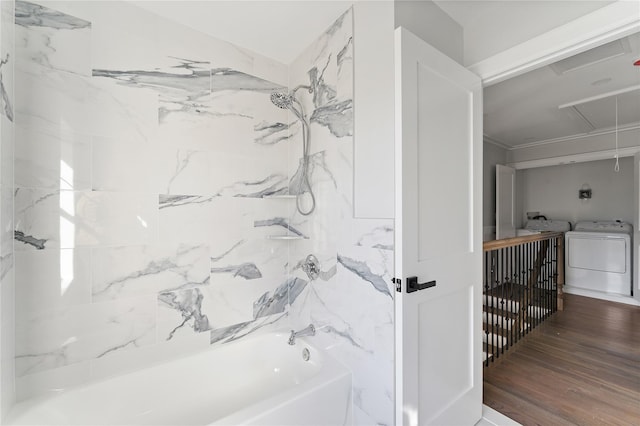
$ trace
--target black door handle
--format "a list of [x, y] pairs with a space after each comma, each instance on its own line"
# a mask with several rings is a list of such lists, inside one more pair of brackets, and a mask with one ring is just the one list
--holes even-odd
[[414, 276], [412, 277], [407, 277], [407, 293], [411, 293], [417, 291], [417, 290], [421, 290], [429, 288], [436, 286], [436, 282], [435, 280], [424, 283], [418, 283], [418, 278]]

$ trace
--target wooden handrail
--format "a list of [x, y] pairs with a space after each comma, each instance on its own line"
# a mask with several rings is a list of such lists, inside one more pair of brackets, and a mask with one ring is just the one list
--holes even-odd
[[532, 242], [541, 241], [553, 238], [563, 238], [564, 232], [541, 232], [540, 234], [536, 234], [505, 239], [497, 240], [487, 241], [483, 243], [483, 251], [489, 251], [503, 248], [516, 246], [522, 244]]

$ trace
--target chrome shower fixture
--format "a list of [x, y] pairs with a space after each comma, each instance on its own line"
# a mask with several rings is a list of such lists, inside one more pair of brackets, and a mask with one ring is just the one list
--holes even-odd
[[291, 95], [277, 92], [271, 93], [270, 99], [273, 104], [279, 108], [284, 109], [288, 109], [292, 107], [293, 103]]
[[318, 260], [312, 253], [306, 257], [305, 262], [301, 265], [302, 270], [306, 273], [310, 281], [317, 279], [320, 274], [320, 265]]
[[[271, 102], [277, 107], [281, 109], [286, 109], [292, 112], [302, 124], [303, 130], [303, 152], [301, 174], [298, 184], [298, 192], [296, 198], [296, 207], [299, 213], [305, 216], [310, 215], [315, 209], [316, 205], [315, 196], [312, 190], [309, 178], [310, 140], [309, 122], [305, 114], [303, 106], [295, 97], [296, 92], [300, 89], [306, 89], [310, 94], [313, 93], [313, 87], [305, 85], [298, 85], [288, 93], [278, 92], [271, 93], [270, 98]], [[308, 210], [304, 210], [301, 204], [301, 198], [304, 193], [308, 193], [311, 199], [311, 206]]]

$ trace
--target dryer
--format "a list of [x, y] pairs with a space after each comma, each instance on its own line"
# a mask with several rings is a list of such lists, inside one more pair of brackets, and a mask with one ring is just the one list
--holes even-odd
[[591, 221], [575, 223], [574, 231], [565, 233], [565, 284], [572, 287], [596, 291], [631, 296], [632, 272], [632, 248], [631, 241], [633, 229], [632, 225], [619, 221]]

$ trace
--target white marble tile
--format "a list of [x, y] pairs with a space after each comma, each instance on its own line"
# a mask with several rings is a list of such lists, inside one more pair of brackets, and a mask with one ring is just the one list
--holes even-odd
[[242, 72], [251, 74], [253, 70], [254, 59], [256, 55], [252, 52], [220, 39], [210, 36], [168, 19], [158, 16], [156, 20], [158, 49], [166, 56], [198, 58], [211, 63], [213, 67], [226, 67]]
[[211, 341], [211, 345], [222, 345], [233, 342], [246, 337], [275, 332], [291, 329], [291, 325], [289, 319], [289, 314], [286, 312], [280, 314], [262, 317], [255, 320], [230, 326], [212, 330], [210, 334]]
[[[287, 210], [287, 206], [277, 200], [257, 199], [236, 197], [173, 195], [160, 195], [159, 199], [160, 205], [160, 242], [197, 242], [209, 244], [213, 253], [222, 253], [241, 240], [248, 239], [258, 231], [253, 230], [256, 222], [284, 216]], [[268, 223], [257, 222], [267, 228]], [[281, 229], [274, 229], [282, 234]]]
[[[287, 192], [288, 183], [285, 158], [274, 155], [264, 155], [260, 157], [252, 157], [229, 153], [205, 151], [195, 151], [168, 149], [157, 152], [157, 159], [155, 163], [158, 169], [157, 190], [164, 194], [218, 195], [260, 198], [264, 196]], [[272, 154], [276, 154], [285, 150], [278, 150]]]
[[340, 246], [358, 246], [386, 250], [392, 252], [394, 247], [394, 223], [393, 219], [364, 219], [344, 218], [341, 222], [341, 231]]
[[93, 131], [91, 105], [91, 89], [89, 77], [83, 76], [77, 74], [53, 70], [41, 67], [35, 68], [33, 70], [21, 71], [17, 74], [15, 91], [21, 94], [16, 100], [16, 124], [42, 129], [52, 126], [65, 133], [89, 134]]
[[[92, 24], [91, 37], [91, 69], [96, 70], [119, 70], [123, 71], [152, 70], [158, 65], [161, 55], [157, 47], [155, 28], [153, 24], [155, 17], [149, 13], [140, 25], [125, 27], [119, 26], [118, 22], [110, 21], [100, 18]], [[148, 19], [147, 32], [140, 34], [138, 30], [144, 27], [144, 21]], [[110, 7], [105, 5], [100, 5], [95, 9], [104, 9]]]
[[20, 188], [16, 190], [15, 203], [16, 250], [50, 249], [89, 246], [147, 244], [157, 241], [157, 195], [137, 193], [93, 192], [59, 191]]
[[54, 312], [37, 314], [23, 320], [16, 328], [16, 373], [19, 377], [104, 356], [109, 353], [121, 350], [133, 350], [138, 347], [155, 343], [156, 339], [156, 299], [154, 295], [142, 297], [74, 306]]
[[23, 187], [60, 189], [71, 190], [86, 190], [91, 189], [91, 145], [89, 136], [65, 132], [53, 126], [43, 126], [38, 129], [17, 124], [16, 128], [15, 171], [15, 185]]
[[148, 142], [139, 142], [95, 136], [92, 139], [92, 155], [91, 159], [92, 181], [92, 189], [98, 191], [145, 192], [156, 192], [154, 181], [155, 166], [153, 161], [154, 155], [154, 145]]
[[274, 290], [286, 280], [285, 276], [270, 278], [261, 278], [253, 280], [221, 279], [211, 285], [210, 293], [216, 302], [216, 308], [208, 315], [212, 329], [218, 329], [254, 320], [256, 311], [254, 308], [254, 302], [258, 301], [265, 294], [267, 299], [273, 296]]
[[210, 267], [209, 250], [208, 246], [192, 246], [181, 244], [173, 245], [159, 245], [116, 247], [96, 248], [92, 249], [93, 258], [92, 265], [93, 284], [92, 289], [92, 301], [98, 301], [131, 297], [147, 294], [156, 294], [160, 292], [204, 285], [209, 283]]
[[123, 31], [137, 37], [154, 39], [156, 34], [155, 24], [156, 16], [148, 11], [140, 8], [128, 2], [120, 2], [105, 1], [93, 2], [58, 0], [38, 0], [38, 2], [48, 7], [59, 11], [88, 21], [92, 23], [92, 30], [97, 26], [107, 25], [112, 28], [114, 32]]
[[91, 23], [73, 16], [65, 14], [45, 6], [23, 1], [16, 1], [16, 49], [19, 69], [24, 70], [37, 66], [89, 76], [91, 52], [90, 46], [91, 34]]
[[209, 166], [209, 153], [205, 151], [198, 151], [167, 149], [160, 148], [154, 155], [155, 160], [154, 163], [156, 171], [154, 178], [154, 183], [156, 191], [161, 194], [213, 195], [217, 193], [211, 191], [211, 187], [213, 183], [211, 176], [211, 170]]
[[257, 230], [247, 239], [239, 239], [231, 245], [217, 250], [211, 253], [211, 284], [235, 282], [233, 281], [243, 282], [249, 280], [264, 278], [279, 278], [285, 275], [287, 271], [286, 265], [289, 252], [287, 245], [280, 244], [276, 241], [265, 238], [271, 231], [263, 229], [264, 235]]
[[[0, 282], [0, 322], [2, 329], [0, 332], [0, 390], [0, 402], [3, 411], [9, 409], [13, 403], [15, 383], [15, 362], [14, 358], [15, 350], [15, 304], [13, 303], [15, 299], [15, 291], [14, 268], [4, 269], [4, 274]], [[5, 262], [9, 259], [2, 259]]]
[[[254, 81], [252, 76], [244, 75], [235, 79], [233, 70], [214, 70], [212, 77], [212, 93], [199, 96], [188, 104], [172, 104], [167, 101], [160, 116], [161, 139], [165, 145], [182, 149], [205, 151], [232, 152], [258, 156], [271, 152], [274, 145], [286, 145], [288, 134], [288, 114], [271, 103], [270, 98], [271, 91], [283, 91], [281, 86], [264, 81]], [[243, 86], [243, 80], [247, 80], [246, 85], [255, 86], [256, 90], [240, 90]]]
[[14, 246], [13, 242], [14, 232], [14, 224], [13, 220], [14, 200], [13, 196], [14, 190], [12, 186], [0, 184], [0, 271], [0, 278], [5, 274], [7, 269], [13, 266], [13, 260]]
[[96, 70], [91, 80], [91, 84], [87, 91], [91, 100], [84, 106], [89, 110], [90, 116], [89, 122], [90, 134], [118, 140], [123, 143], [151, 143], [156, 140], [158, 128], [158, 93], [147, 88], [139, 87], [131, 81], [132, 76], [123, 76], [117, 79], [95, 76]]
[[91, 299], [91, 249], [81, 248], [74, 249], [23, 251], [16, 252], [16, 276], [20, 279], [16, 291], [16, 311], [19, 321], [40, 313], [55, 311], [73, 306], [90, 303]]
[[16, 400], [19, 402], [40, 395], [47, 395], [52, 396], [60, 393], [60, 390], [74, 387], [85, 383], [89, 381], [91, 372], [89, 362], [82, 362], [50, 370], [40, 372], [16, 378]]
[[163, 292], [157, 295], [157, 338], [158, 342], [183, 339], [195, 334], [207, 332], [213, 327], [209, 315], [217, 309], [216, 301], [209, 285], [195, 286], [181, 290]]
[[164, 341], [151, 345], [145, 346], [128, 351], [116, 351], [91, 361], [91, 380], [93, 381], [106, 379], [115, 376], [139, 370], [160, 363], [169, 361], [173, 359], [190, 355], [210, 348], [210, 337], [209, 333], [194, 333], [177, 340]]

